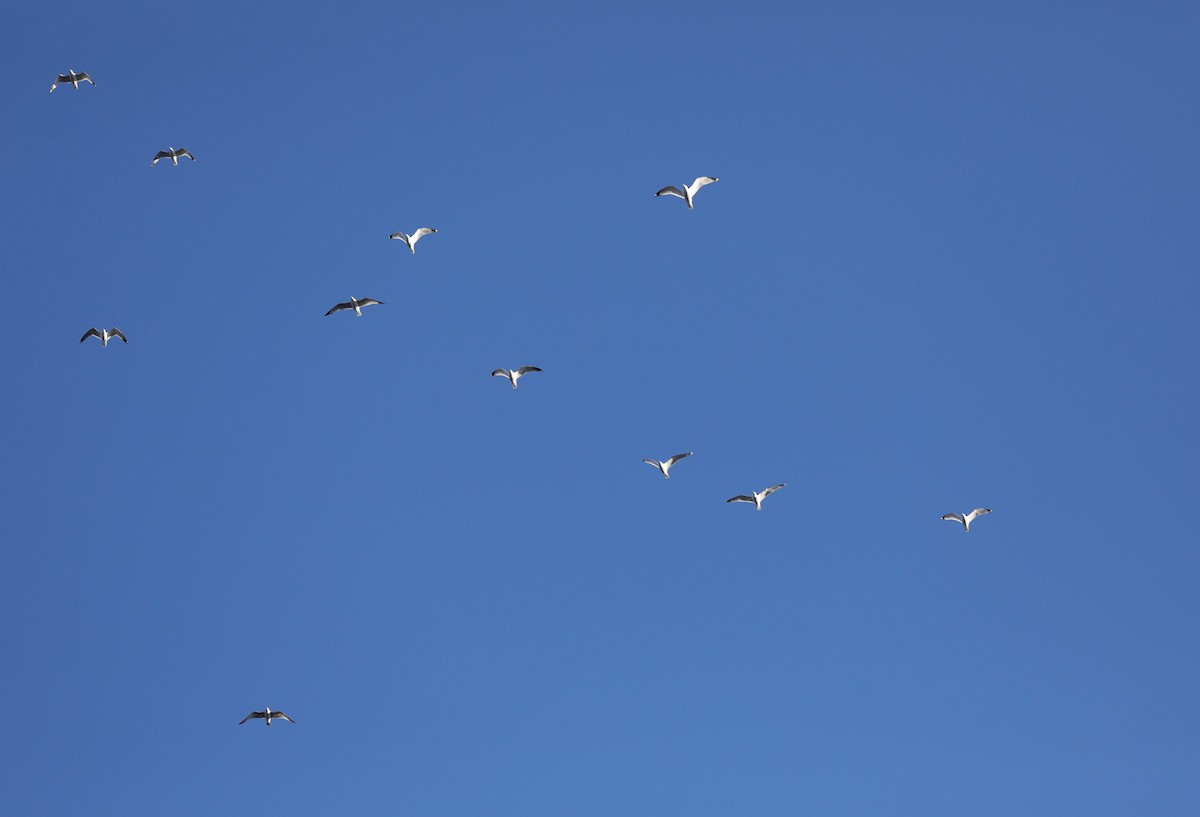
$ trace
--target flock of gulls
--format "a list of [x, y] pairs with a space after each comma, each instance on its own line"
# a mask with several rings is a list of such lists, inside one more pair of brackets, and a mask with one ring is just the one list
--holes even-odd
[[[674, 196], [684, 200], [689, 210], [694, 208], [694, 199], [699, 189], [720, 179], [710, 176], [699, 176], [690, 184], [680, 188], [670, 184], [657, 191], [655, 197]], [[727, 503], [752, 503], [756, 510], [761, 510], [764, 498], [785, 487], [786, 483], [780, 483], [749, 494], [740, 494], [727, 499]], [[353, 311], [356, 317], [362, 317], [362, 308], [384, 303], [374, 298], [356, 298], [352, 296], [349, 301], [336, 304], [326, 312], [325, 317], [341, 311]], [[420, 238], [439, 232], [435, 228], [421, 227], [410, 234], [399, 231], [390, 234], [389, 239], [402, 241], [413, 255]], [[542, 372], [540, 367], [526, 365], [516, 369], [496, 368], [490, 376], [507, 378], [514, 390], [518, 388], [518, 380], [529, 373]], [[50, 89], [51, 93], [61, 84], [69, 84], [77, 91], [82, 83], [97, 84], [87, 73], [71, 70], [64, 74], [59, 74]], [[128, 340], [118, 328], [102, 329], [92, 327], [85, 332], [79, 343], [95, 336], [105, 348], [111, 339], [118, 338], [128, 345]], [[969, 534], [971, 522], [983, 515], [990, 513], [991, 509], [977, 508], [968, 513], [949, 513], [941, 516], [941, 520], [959, 522]], [[694, 451], [674, 455], [663, 461], [647, 458], [642, 461], [656, 468], [668, 480], [671, 468], [682, 460], [692, 456]], [[158, 152], [151, 162], [151, 167], [164, 159], [170, 159], [173, 165], [178, 166], [180, 157], [185, 157], [195, 162], [195, 157], [186, 149], [170, 147]], [[253, 719], [263, 719], [268, 727], [274, 719], [296, 722], [283, 712], [268, 708], [258, 711], [253, 711], [240, 721], [239, 725]]]

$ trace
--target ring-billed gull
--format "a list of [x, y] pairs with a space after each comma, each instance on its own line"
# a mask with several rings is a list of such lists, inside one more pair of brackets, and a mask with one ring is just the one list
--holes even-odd
[[952, 513], [943, 515], [940, 519], [948, 521], [957, 521], [963, 524], [966, 532], [969, 532], [970, 523], [979, 516], [990, 513], [992, 509], [982, 508], [978, 508], [967, 514]]
[[410, 235], [400, 231], [395, 232], [389, 235], [389, 239], [398, 240], [402, 240], [409, 249], [412, 254], [415, 254], [415, 246], [421, 237], [438, 232], [437, 230], [432, 228], [423, 227], [416, 230]]
[[767, 496], [785, 486], [785, 484], [779, 484], [764, 489], [760, 492], [754, 493], [751, 495], [739, 495], [726, 500], [728, 502], [743, 502], [755, 504], [757, 510], [761, 510], [762, 502]]
[[676, 462], [692, 455], [695, 452], [689, 452], [678, 454], [671, 457], [665, 461], [659, 461], [652, 459], [643, 459], [643, 462], [657, 467], [661, 472], [665, 478], [669, 478], [669, 470]]
[[80, 340], [80, 344], [88, 338], [93, 336], [100, 339], [103, 347], [106, 347], [109, 340], [115, 337], [119, 338], [127, 344], [127, 339], [120, 330], [116, 328], [101, 330], [94, 327], [86, 331]]
[[85, 72], [76, 72], [72, 69], [66, 74], [59, 74], [57, 78], [50, 88], [52, 94], [59, 83], [70, 83], [74, 89], [78, 90], [80, 82], [87, 82], [91, 84], [95, 87], [97, 83]]
[[513, 388], [517, 389], [517, 381], [526, 374], [532, 372], [542, 372], [540, 368], [533, 366], [524, 366], [516, 370], [511, 370], [499, 368], [492, 372], [490, 376], [503, 376], [510, 380]]
[[682, 198], [686, 201], [688, 209], [693, 209], [693, 200], [695, 195], [700, 188], [711, 183], [717, 182], [719, 178], [713, 177], [703, 176], [695, 179], [692, 184], [681, 189], [674, 186], [667, 186], [655, 193], [656, 197], [667, 195], [672, 195]]
[[357, 317], [362, 317], [361, 308], [370, 305], [382, 305], [382, 302], [372, 298], [357, 299], [352, 296], [349, 302], [338, 303], [327, 312], [324, 316], [328, 316], [340, 311], [353, 309]]
[[295, 721], [281, 711], [272, 711], [268, 707], [261, 711], [253, 711], [239, 722], [239, 725], [243, 724], [248, 720], [257, 718], [260, 719], [265, 719], [266, 725], [270, 726], [272, 719], [282, 719], [295, 724]]
[[152, 166], [162, 159], [170, 158], [175, 166], [179, 165], [178, 158], [181, 156], [185, 156], [195, 162], [194, 156], [185, 148], [176, 149], [169, 147], [166, 151], [160, 150], [155, 156], [152, 161]]

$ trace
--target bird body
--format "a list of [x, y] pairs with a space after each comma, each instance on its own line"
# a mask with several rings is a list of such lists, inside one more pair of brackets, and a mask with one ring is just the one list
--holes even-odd
[[80, 82], [87, 82], [91, 84], [95, 87], [96, 83], [86, 72], [76, 72], [70, 69], [67, 74], [59, 74], [57, 78], [50, 88], [52, 94], [59, 83], [70, 83], [74, 89], [78, 90]]
[[93, 336], [99, 338], [102, 343], [102, 347], [106, 347], [109, 340], [115, 337], [120, 339], [127, 344], [128, 342], [126, 338], [118, 328], [100, 330], [94, 327], [92, 327], [84, 333], [79, 342], [82, 343], [88, 338]]
[[395, 239], [402, 240], [409, 249], [411, 253], [415, 255], [415, 245], [421, 237], [438, 232], [432, 228], [423, 227], [414, 231], [411, 235], [398, 231], [391, 234], [388, 239]]
[[178, 158], [181, 156], [186, 156], [194, 162], [196, 158], [185, 148], [176, 149], [169, 147], [166, 151], [160, 150], [156, 155], [152, 161], [152, 166], [162, 159], [167, 158], [171, 159], [175, 166], [179, 166]]
[[678, 454], [671, 457], [667, 460], [662, 462], [652, 459], [643, 459], [643, 462], [654, 466], [658, 468], [665, 478], [670, 479], [669, 470], [676, 462], [692, 455], [695, 452], [686, 452], [688, 453]]
[[730, 503], [735, 502], [741, 502], [752, 503], [756, 506], [756, 510], [761, 510], [762, 502], [765, 497], [787, 485], [785, 484], [780, 484], [763, 489], [761, 492], [754, 493], [751, 495], [739, 495], [731, 498], [725, 501]]
[[295, 724], [295, 721], [281, 711], [272, 711], [267, 707], [260, 711], [253, 711], [239, 722], [239, 726], [251, 719], [264, 719], [267, 726], [270, 726], [272, 719], [282, 719]]
[[499, 368], [492, 372], [490, 376], [504, 376], [509, 379], [512, 385], [513, 389], [517, 389], [517, 381], [526, 374], [532, 372], [542, 372], [540, 368], [532, 366], [524, 366], [516, 370], [511, 370]]
[[947, 521], [957, 521], [964, 525], [965, 532], [969, 532], [970, 523], [979, 516], [990, 513], [992, 509], [982, 508], [978, 508], [967, 514], [952, 513], [943, 515], [941, 519]]
[[667, 195], [672, 195], [682, 198], [686, 201], [688, 209], [693, 209], [693, 200], [695, 195], [700, 188], [711, 183], [717, 182], [719, 178], [704, 176], [695, 179], [691, 185], [686, 186], [681, 189], [674, 186], [667, 186], [655, 193], [656, 197]]
[[328, 316], [339, 311], [353, 309], [357, 317], [362, 317], [361, 308], [370, 305], [381, 305], [384, 303], [372, 298], [357, 299], [352, 296], [349, 302], [339, 303], [330, 309], [324, 316]]

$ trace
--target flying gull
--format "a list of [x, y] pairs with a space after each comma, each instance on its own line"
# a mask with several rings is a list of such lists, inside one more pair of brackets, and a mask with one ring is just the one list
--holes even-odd
[[674, 186], [667, 186], [658, 191], [654, 196], [672, 195], [682, 198], [686, 201], [688, 209], [693, 209], [693, 199], [699, 189], [704, 186], [711, 183], [717, 182], [719, 178], [704, 176], [696, 178], [692, 184], [683, 188], [682, 190]]
[[779, 484], [764, 489], [760, 492], [754, 493], [751, 495], [738, 495], [727, 500], [727, 502], [743, 502], [755, 504], [757, 510], [761, 510], [762, 502], [765, 497], [785, 486], [785, 484]]
[[339, 311], [353, 309], [357, 317], [362, 317], [361, 308], [370, 305], [382, 305], [382, 302], [372, 298], [357, 299], [352, 296], [349, 302], [339, 303], [330, 309], [325, 315], [328, 316]]
[[652, 459], [643, 459], [643, 462], [657, 467], [661, 472], [665, 478], [669, 478], [669, 470], [676, 462], [692, 455], [695, 452], [689, 452], [678, 454], [671, 457], [667, 460], [662, 462]]
[[178, 157], [185, 156], [194, 162], [195, 158], [188, 150], [183, 148], [177, 149], [170, 147], [164, 151], [160, 150], [153, 159], [151, 163], [153, 167], [160, 159], [171, 159], [174, 165], [178, 167]]
[[59, 83], [70, 83], [77, 91], [80, 82], [87, 82], [95, 86], [96, 84], [92, 78], [85, 72], [77, 72], [71, 70], [66, 74], [59, 74], [57, 78], [50, 88], [52, 94]]
[[409, 249], [412, 254], [415, 254], [415, 246], [421, 237], [438, 232], [437, 230], [432, 228], [423, 227], [416, 230], [411, 235], [398, 231], [391, 234], [388, 239], [397, 239], [402, 240]]
[[491, 373], [491, 376], [503, 376], [510, 380], [513, 389], [517, 389], [517, 383], [518, 379], [530, 372], [542, 372], [540, 368], [533, 366], [524, 366], [516, 370], [509, 370], [502, 368], [498, 368]]
[[940, 519], [948, 521], [957, 521], [963, 524], [965, 531], [969, 533], [969, 527], [971, 522], [980, 516], [991, 512], [991, 509], [983, 508], [978, 508], [967, 514], [952, 513], [943, 515]]
[[266, 725], [270, 726], [272, 719], [282, 719], [295, 724], [295, 721], [281, 711], [272, 711], [268, 707], [261, 711], [253, 711], [239, 722], [239, 726], [243, 724], [248, 720], [257, 718], [261, 719], [265, 719]]
[[102, 330], [93, 327], [86, 331], [80, 340], [80, 344], [88, 338], [94, 336], [100, 339], [102, 343], [102, 347], [106, 347], [110, 339], [114, 338], [119, 338], [127, 344], [127, 339], [118, 328]]

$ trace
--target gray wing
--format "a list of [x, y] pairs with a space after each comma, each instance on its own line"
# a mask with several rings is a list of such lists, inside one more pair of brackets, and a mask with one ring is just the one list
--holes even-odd
[[780, 489], [787, 484], [779, 484], [774, 486], [764, 489], [763, 494], [764, 497]]
[[414, 242], [422, 236], [432, 234], [437, 232], [437, 230], [432, 228], [423, 227], [416, 230], [411, 237]]
[[97, 329], [93, 327], [86, 331], [80, 340], [80, 343], [84, 342], [88, 337], [94, 336], [102, 339], [102, 335]]
[[946, 515], [941, 516], [941, 519], [947, 521], [956, 521], [960, 523], [964, 523], [964, 517], [960, 514], [956, 513], [944, 514]]
[[96, 85], [93, 79], [85, 72], [81, 72], [76, 75], [76, 81], [84, 81], [88, 82], [94, 86]]
[[532, 372], [540, 372], [543, 370], [534, 366], [523, 366], [517, 370], [517, 374], [522, 375]]
[[701, 187], [718, 181], [717, 177], [711, 177], [705, 176], [703, 177], [697, 177], [690, 186], [698, 190]]
[[176, 151], [175, 156], [186, 156], [193, 161], [195, 161], [195, 157], [187, 150], [182, 148]]
[[349, 302], [342, 303], [338, 303], [324, 315], [327, 316], [339, 311], [353, 308], [353, 304]]
[[744, 495], [739, 495], [726, 500], [727, 503], [732, 502], [740, 502], [755, 503], [755, 499], [753, 497]]
[[695, 452], [687, 452], [689, 453], [678, 454], [673, 456], [664, 463], [669, 467], [672, 466], [677, 462], [692, 455]]
[[491, 376], [503, 376], [508, 377], [509, 375], [508, 371], [502, 368], [498, 368], [491, 373]]
[[152, 167], [160, 160], [164, 158], [172, 158], [172, 154], [169, 152], [160, 150], [155, 156], [152, 162]]
[[295, 724], [295, 721], [287, 715], [281, 711], [275, 711], [271, 713], [272, 718], [281, 718], [286, 720]]
[[982, 508], [978, 508], [973, 510], [970, 514], [965, 517], [968, 522], [973, 520], [977, 517], [991, 512], [991, 509]]
[[371, 298], [366, 298], [358, 300], [358, 305], [360, 308], [364, 306], [373, 305], [382, 305], [384, 302]]
[[389, 235], [389, 239], [398, 240], [407, 240], [408, 236], [402, 232], [395, 232]]
[[265, 712], [254, 711], [241, 720], [238, 725], [242, 725], [248, 720], [255, 718], [265, 718]]
[[642, 461], [647, 464], [654, 466], [658, 468], [662, 467], [658, 461], [652, 459], [644, 458]]
[[666, 186], [655, 193], [655, 197], [666, 195], [671, 195], [686, 199], [685, 193], [674, 186]]

